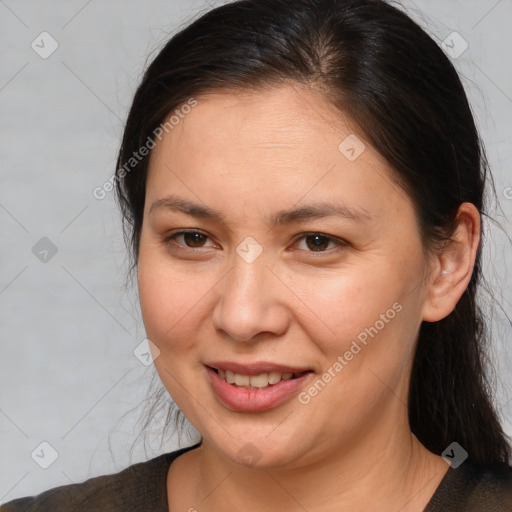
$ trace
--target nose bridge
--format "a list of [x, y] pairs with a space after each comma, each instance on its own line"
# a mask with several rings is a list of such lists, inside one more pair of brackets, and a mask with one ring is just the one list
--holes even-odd
[[268, 280], [269, 275], [266, 258], [261, 257], [249, 262], [241, 257], [237, 256], [234, 260], [228, 288], [228, 293], [242, 304], [247, 301], [256, 306], [260, 307], [267, 299], [265, 291], [265, 284]]
[[253, 247], [240, 245], [233, 260], [233, 266], [223, 281], [218, 300], [213, 315], [213, 320], [215, 327], [224, 331], [234, 340], [249, 341], [259, 333], [264, 331], [279, 334], [286, 328], [287, 314], [278, 297], [279, 291], [276, 287], [275, 278], [267, 266], [268, 260], [267, 255]]

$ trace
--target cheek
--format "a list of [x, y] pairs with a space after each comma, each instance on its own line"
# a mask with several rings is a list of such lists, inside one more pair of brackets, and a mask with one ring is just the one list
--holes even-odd
[[[335, 274], [312, 278], [296, 277], [290, 281], [290, 286], [305, 305], [300, 308], [305, 313], [296, 319], [312, 339], [322, 339], [324, 351], [330, 353], [335, 352], [342, 353], [350, 348], [351, 342], [359, 336], [364, 340], [364, 334], [377, 323], [378, 332], [390, 331], [389, 327], [397, 318], [396, 309], [405, 309], [405, 305], [400, 303], [405, 295], [404, 290], [404, 281], [391, 277], [393, 274], [389, 268], [385, 270], [364, 266], [340, 271]], [[393, 307], [397, 302], [403, 307], [397, 306]]]
[[[142, 314], [147, 336], [163, 351], [182, 349], [186, 349], [193, 344], [193, 338], [191, 334], [199, 328], [198, 317], [201, 313], [201, 306], [207, 292], [213, 285], [208, 277], [199, 273], [171, 266], [168, 259], [159, 255], [156, 251], [147, 250], [141, 247], [138, 265], [138, 282], [139, 296]], [[168, 342], [179, 336], [180, 340], [179, 348]]]
[[[421, 260], [402, 260], [390, 258], [383, 264], [376, 261], [351, 268], [323, 280], [316, 279], [314, 289], [306, 285], [312, 281], [295, 279], [299, 297], [307, 297], [307, 304], [322, 320], [314, 323], [322, 330], [312, 329], [311, 314], [303, 317], [302, 328], [315, 343], [323, 355], [323, 374], [320, 380], [329, 381], [329, 389], [318, 402], [334, 404], [338, 407], [350, 410], [356, 415], [363, 415], [387, 397], [403, 394], [418, 330], [421, 320], [422, 289], [420, 285]], [[311, 389], [313, 395], [318, 391]]]
[[[407, 397], [406, 384], [414, 351], [416, 337], [421, 320], [421, 289], [418, 283], [418, 269], [394, 264], [384, 272], [354, 274], [335, 284], [331, 283], [322, 289], [317, 306], [326, 316], [329, 311], [330, 326], [336, 334], [325, 338], [322, 344], [326, 360], [324, 371], [337, 376], [331, 379], [335, 383], [324, 396], [323, 400], [362, 416], [374, 407], [379, 408], [390, 398], [394, 401], [397, 396], [405, 402]], [[329, 304], [324, 294], [337, 299]], [[327, 379], [332, 378], [324, 373]]]

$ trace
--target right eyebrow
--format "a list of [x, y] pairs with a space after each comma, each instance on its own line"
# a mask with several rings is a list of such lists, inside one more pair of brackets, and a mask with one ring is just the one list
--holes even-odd
[[220, 223], [226, 224], [226, 221], [223, 215], [204, 205], [201, 205], [172, 195], [167, 197], [153, 201], [148, 214], [151, 215], [156, 211], [165, 210], [176, 210], [191, 216], [219, 222]]

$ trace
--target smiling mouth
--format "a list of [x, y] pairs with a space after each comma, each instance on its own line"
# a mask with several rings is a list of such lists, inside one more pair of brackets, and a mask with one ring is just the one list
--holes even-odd
[[210, 367], [216, 374], [228, 383], [236, 387], [240, 387], [251, 390], [263, 389], [277, 385], [282, 381], [287, 381], [296, 379], [310, 372], [311, 371], [305, 371], [296, 373], [272, 371], [267, 373], [263, 373], [256, 375], [248, 375], [239, 373], [229, 370], [224, 370]]

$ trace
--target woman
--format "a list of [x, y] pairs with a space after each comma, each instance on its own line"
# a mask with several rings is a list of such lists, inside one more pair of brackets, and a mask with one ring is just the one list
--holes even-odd
[[463, 87], [449, 59], [425, 33], [403, 13], [380, 0], [242, 0], [211, 10], [171, 39], [150, 65], [136, 94], [125, 128], [115, 182], [137, 274], [143, 319], [160, 379], [181, 411], [202, 436], [200, 444], [130, 467], [122, 472], [7, 503], [1, 510], [212, 511], [223, 509], [337, 511], [460, 511], [512, 510], [511, 452], [488, 393], [482, 358], [485, 330], [475, 297], [481, 279], [480, 256], [486, 163]]

